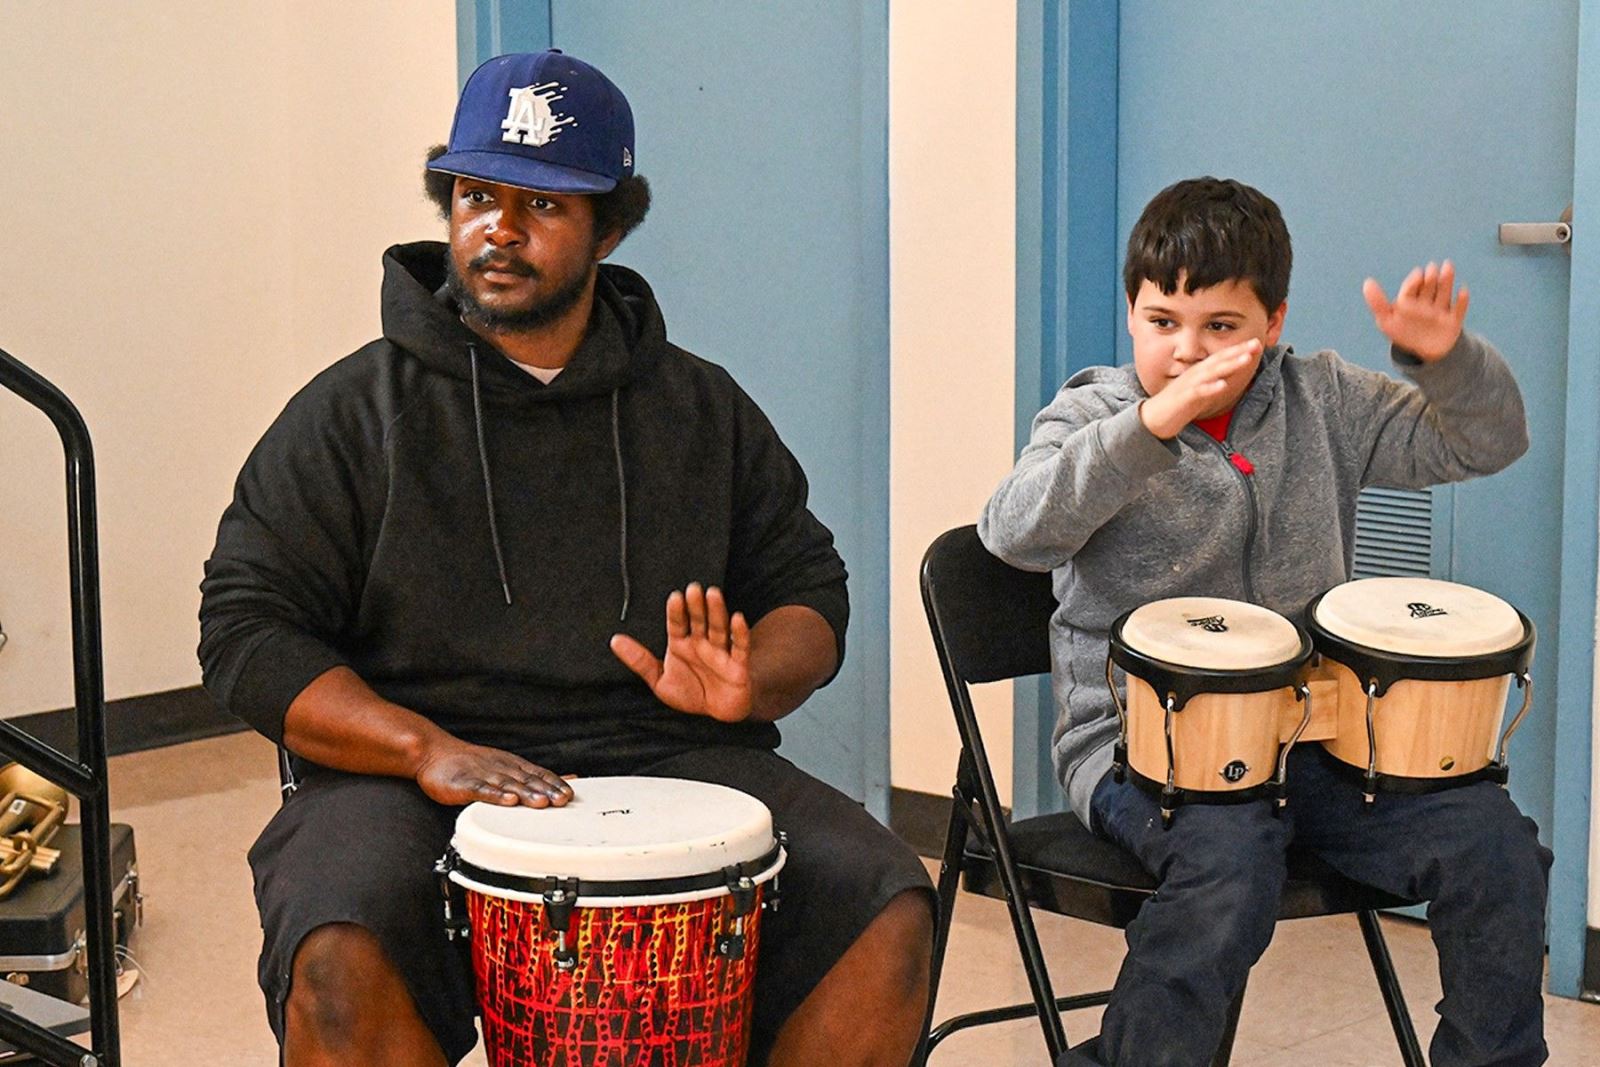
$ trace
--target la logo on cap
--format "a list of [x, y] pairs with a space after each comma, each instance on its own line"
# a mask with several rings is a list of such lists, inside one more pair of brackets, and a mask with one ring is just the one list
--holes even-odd
[[576, 119], [568, 115], [555, 113], [551, 105], [564, 97], [565, 86], [555, 82], [509, 89], [510, 103], [506, 117], [501, 123], [503, 141], [540, 146], [547, 144], [558, 136], [563, 127], [576, 123]]

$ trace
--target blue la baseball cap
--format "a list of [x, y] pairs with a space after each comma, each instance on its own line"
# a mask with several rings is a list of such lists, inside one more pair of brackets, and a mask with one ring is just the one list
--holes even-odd
[[540, 191], [587, 194], [604, 193], [633, 173], [634, 128], [631, 108], [621, 91], [599, 69], [556, 50], [505, 55], [486, 60], [468, 79], [458, 104], [446, 153], [427, 165], [430, 170]]

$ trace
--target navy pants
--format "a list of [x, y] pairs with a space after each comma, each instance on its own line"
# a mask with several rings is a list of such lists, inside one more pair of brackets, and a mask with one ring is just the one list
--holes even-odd
[[[1552, 854], [1538, 843], [1535, 826], [1494, 783], [1481, 783], [1426, 795], [1380, 794], [1371, 811], [1363, 812], [1361, 789], [1318, 744], [1299, 746], [1289, 757], [1289, 809], [1275, 819], [1267, 802], [1232, 805], [1190, 805], [1179, 808], [1170, 830], [1162, 830], [1157, 800], [1130, 782], [1116, 783], [1109, 774], [1092, 797], [1095, 831], [1131, 850], [1160, 884], [1126, 932], [1129, 951], [1115, 983], [1094, 1057], [1116, 1067], [1205, 1067], [1219, 1045], [1228, 1009], [1271, 939], [1286, 871], [1285, 852], [1291, 842], [1318, 853], [1343, 875], [1402, 897], [1429, 902], [1428, 920], [1439, 958], [1443, 997], [1429, 1057], [1434, 1067], [1528, 1067], [1544, 1063], [1542, 984], [1546, 894]], [[1063, 1063], [1094, 1063], [1090, 1053], [1068, 1053]]]

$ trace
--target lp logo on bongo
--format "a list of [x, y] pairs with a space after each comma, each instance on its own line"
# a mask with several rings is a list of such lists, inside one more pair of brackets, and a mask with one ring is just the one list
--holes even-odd
[[1224, 616], [1218, 615], [1187, 620], [1190, 626], [1200, 627], [1210, 633], [1223, 633], [1228, 631]]

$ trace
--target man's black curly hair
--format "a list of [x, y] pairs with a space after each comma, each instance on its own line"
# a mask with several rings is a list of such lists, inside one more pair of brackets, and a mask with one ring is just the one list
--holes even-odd
[[[596, 238], [616, 234], [620, 240], [632, 232], [644, 219], [650, 207], [651, 195], [648, 181], [640, 174], [622, 179], [610, 192], [592, 195]], [[424, 167], [423, 181], [426, 194], [436, 207], [442, 219], [449, 221], [455, 175]], [[446, 145], [434, 145], [427, 151], [427, 162], [431, 163], [447, 151]]]

